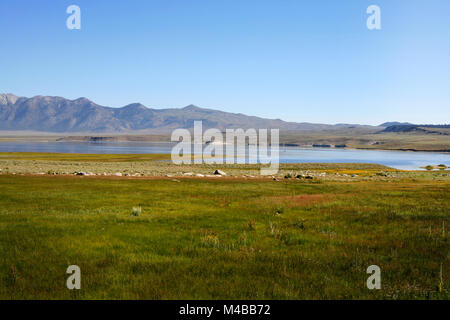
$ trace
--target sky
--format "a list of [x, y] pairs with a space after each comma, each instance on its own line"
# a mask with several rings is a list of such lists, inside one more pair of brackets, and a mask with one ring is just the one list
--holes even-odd
[[[379, 124], [386, 121], [406, 121], [414, 123], [450, 123], [450, 0], [308, 0], [117, 0], [113, 1], [93, 0], [1, 0], [0, 5], [0, 93], [12, 93], [20, 96], [51, 95], [74, 99], [83, 96], [103, 106], [120, 107], [136, 101], [153, 108], [183, 107], [191, 104], [225, 111], [298, 122]], [[370, 15], [365, 12], [369, 5], [378, 5], [381, 10], [381, 30], [369, 30], [365, 24]], [[81, 10], [81, 30], [68, 30], [66, 8], [77, 4]]]

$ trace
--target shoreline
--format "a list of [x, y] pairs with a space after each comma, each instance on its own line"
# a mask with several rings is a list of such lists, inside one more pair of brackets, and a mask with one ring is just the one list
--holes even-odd
[[417, 149], [409, 148], [388, 149], [378, 148], [365, 148], [360, 147], [356, 148], [349, 148], [347, 149], [362, 150], [370, 150], [389, 151], [394, 151], [413, 152], [425, 152], [444, 153], [450, 153], [450, 149], [434, 150]]
[[[65, 140], [60, 139], [50, 140], [43, 138], [36, 138], [36, 140], [28, 139], [25, 140], [21, 139], [0, 137], [0, 143], [43, 143], [69, 143], [92, 144], [96, 145], [107, 144], [147, 144], [151, 145], [176, 144], [179, 142], [169, 141], [159, 141], [117, 140]], [[316, 147], [309, 145], [285, 146], [281, 143], [279, 147], [280, 151], [284, 149], [299, 150], [303, 149], [312, 150], [344, 150], [387, 151], [417, 152], [438, 153], [450, 154], [450, 149], [429, 149], [407, 148], [381, 148], [377, 147], [373, 148], [369, 147]], [[20, 153], [32, 153], [35, 151], [16, 151]], [[73, 154], [87, 154], [85, 153], [77, 153], [73, 152]], [[203, 146], [209, 146], [206, 142]], [[0, 151], [0, 153], [7, 152], [9, 151]], [[50, 153], [60, 153], [58, 152], [47, 152]], [[136, 155], [141, 153], [132, 153]], [[222, 144], [220, 145], [226, 146], [226, 144]]]
[[280, 163], [277, 173], [266, 176], [261, 175], [261, 170], [265, 165], [259, 164], [175, 164], [171, 162], [161, 161], [169, 155], [161, 154], [142, 154], [138, 155], [126, 154], [97, 154], [17, 153], [0, 153], [0, 176], [49, 176], [116, 179], [175, 179], [223, 180], [250, 179], [283, 181], [296, 180], [305, 182], [338, 181], [370, 181], [395, 180], [414, 177], [432, 177], [440, 179], [448, 179], [450, 172], [447, 167], [438, 170], [410, 169], [399, 169], [379, 164], [369, 163]]

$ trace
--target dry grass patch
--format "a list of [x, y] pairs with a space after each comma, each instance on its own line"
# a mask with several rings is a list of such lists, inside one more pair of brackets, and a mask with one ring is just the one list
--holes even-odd
[[327, 202], [334, 200], [335, 196], [330, 194], [304, 194], [302, 195], [295, 195], [287, 196], [285, 195], [281, 196], [277, 196], [265, 197], [265, 200], [273, 204], [279, 205], [283, 205], [290, 208], [300, 206], [306, 206], [320, 203]]

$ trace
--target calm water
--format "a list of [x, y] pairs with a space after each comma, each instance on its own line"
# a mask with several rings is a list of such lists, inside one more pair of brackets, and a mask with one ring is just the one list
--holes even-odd
[[[334, 163], [346, 163], [350, 162], [361, 163], [376, 163], [385, 165], [399, 169], [420, 169], [421, 166], [444, 164], [450, 167], [450, 153], [420, 152], [388, 151], [374, 150], [337, 149], [329, 148], [280, 148], [280, 162], [285, 163], [302, 163], [311, 162]], [[120, 143], [112, 142], [104, 143], [82, 142], [0, 142], [0, 152], [47, 152], [70, 153], [117, 154], [160, 153], [170, 153], [173, 145], [172, 143], [146, 143], [132, 142]]]

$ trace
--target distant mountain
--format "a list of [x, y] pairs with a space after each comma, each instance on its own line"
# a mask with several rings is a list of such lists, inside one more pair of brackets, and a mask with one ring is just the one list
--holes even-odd
[[100, 106], [85, 98], [70, 100], [61, 97], [37, 96], [30, 98], [16, 96], [12, 94], [0, 94], [0, 130], [7, 131], [15, 131], [20, 130], [65, 133], [82, 132], [111, 133], [146, 132], [169, 132], [177, 128], [192, 128], [195, 120], [203, 120], [203, 128], [217, 128], [223, 130], [227, 128], [241, 128], [245, 129], [252, 128], [278, 128], [282, 130], [330, 130], [344, 128], [366, 127], [357, 125], [345, 124], [334, 125], [288, 122], [279, 119], [275, 120], [202, 108], [192, 105], [179, 109], [152, 109], [138, 103], [130, 104], [121, 108], [115, 108]]
[[450, 129], [450, 125], [425, 125], [427, 124], [421, 125], [412, 125], [414, 124], [406, 125], [394, 125], [386, 127], [385, 129], [378, 132], [379, 133], [385, 133], [389, 132], [400, 133], [420, 133], [444, 135], [449, 135], [448, 129]]
[[386, 122], [384, 123], [379, 125], [379, 127], [386, 127], [397, 126], [414, 125], [414, 124], [407, 122]]

